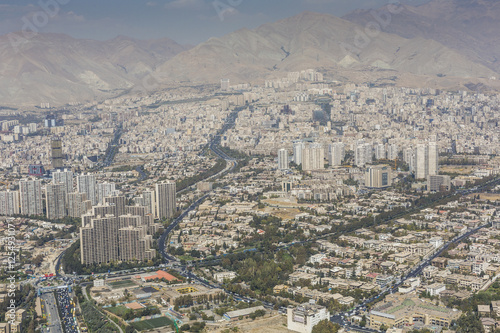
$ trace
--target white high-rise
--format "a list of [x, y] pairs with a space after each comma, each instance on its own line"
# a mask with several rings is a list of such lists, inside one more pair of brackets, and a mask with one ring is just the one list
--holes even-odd
[[153, 191], [144, 191], [140, 197], [135, 198], [135, 203], [136, 205], [145, 207], [145, 214], [152, 214], [154, 215], [156, 211], [155, 208], [155, 192]]
[[355, 151], [355, 165], [359, 167], [362, 167], [373, 162], [373, 148], [371, 144], [363, 142], [365, 141], [363, 140], [359, 140], [356, 144]]
[[375, 145], [374, 149], [375, 155], [375, 157], [377, 160], [382, 159], [386, 159], [387, 156], [386, 151], [385, 145], [381, 143]]
[[329, 145], [329, 152], [328, 157], [330, 166], [339, 166], [341, 165], [345, 155], [345, 147], [343, 143], [341, 142], [337, 142]]
[[415, 150], [412, 148], [408, 147], [403, 150], [403, 156], [404, 162], [408, 164], [410, 172], [415, 172], [416, 165], [415, 160]]
[[416, 163], [415, 166], [415, 178], [418, 179], [425, 179], [429, 173], [429, 154], [428, 145], [426, 144], [417, 144], [415, 158]]
[[0, 192], [0, 216], [6, 216], [15, 215], [19, 214], [19, 192], [17, 191], [4, 191]]
[[427, 179], [427, 176], [432, 175], [437, 175], [439, 170], [438, 159], [438, 150], [436, 142], [431, 142], [427, 144], [423, 143], [417, 144], [416, 152], [415, 157], [415, 179]]
[[300, 141], [294, 141], [293, 144], [293, 159], [294, 163], [298, 166], [302, 164], [303, 148], [304, 150], [305, 146], [304, 142]]
[[280, 149], [278, 152], [278, 169], [281, 170], [285, 170], [289, 169], [289, 162], [288, 151], [285, 149]]
[[389, 144], [387, 148], [387, 159], [392, 160], [394, 160], [398, 158], [398, 156], [399, 150], [397, 145], [395, 144]]
[[156, 184], [156, 217], [160, 219], [169, 218], [173, 217], [176, 211], [176, 186], [175, 182], [167, 182], [165, 183]]
[[91, 208], [90, 200], [89, 202], [85, 193], [74, 192], [67, 195], [67, 204], [68, 210], [67, 214], [71, 217], [80, 217], [88, 212]]
[[54, 184], [64, 184], [66, 194], [73, 193], [73, 172], [69, 170], [65, 169], [66, 170], [62, 171], [59, 169], [52, 173], [53, 183]]
[[43, 215], [42, 198], [41, 180], [27, 180], [25, 181], [20, 181], [19, 186], [21, 213], [23, 215]]
[[118, 191], [116, 191], [116, 188], [115, 183], [110, 183], [104, 182], [106, 183], [98, 183], [97, 186], [97, 196], [99, 204], [101, 204], [104, 202], [104, 198], [118, 195]]
[[46, 197], [46, 214], [48, 219], [63, 219], [66, 215], [66, 191], [65, 184], [60, 183], [58, 184], [51, 184], [47, 185], [45, 189]]
[[431, 142], [429, 143], [428, 154], [429, 158], [428, 175], [438, 175], [439, 165], [439, 156], [437, 144], [436, 142]]
[[324, 169], [324, 149], [321, 144], [317, 144], [311, 143], [308, 148], [303, 149], [302, 154], [303, 154], [302, 159], [302, 168], [304, 171], [308, 171]]
[[92, 205], [97, 205], [98, 203], [97, 184], [95, 175], [91, 174], [86, 174], [88, 175], [81, 175], [77, 177], [77, 191], [80, 193], [86, 193], [87, 195], [87, 199], [91, 201]]

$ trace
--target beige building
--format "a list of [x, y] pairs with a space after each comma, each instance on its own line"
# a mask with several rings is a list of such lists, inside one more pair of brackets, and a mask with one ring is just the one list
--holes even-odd
[[151, 214], [146, 214], [147, 208], [140, 206], [125, 206], [126, 201], [125, 197], [119, 196], [115, 197], [108, 197], [104, 199], [106, 205], [96, 206], [92, 207], [92, 214], [87, 214], [82, 216], [82, 223], [83, 227], [80, 228], [80, 234], [81, 260], [82, 264], [105, 263], [115, 261], [129, 261], [136, 260], [143, 261], [152, 259], [156, 256], [156, 252], [152, 247], [152, 235], [157, 229], [153, 223], [153, 218]]
[[374, 166], [370, 166], [366, 169], [365, 174], [365, 186], [369, 188], [381, 188], [390, 187], [392, 184], [392, 170], [390, 166], [386, 165], [378, 165]]
[[20, 197], [21, 215], [40, 215], [43, 213], [42, 202], [42, 196], [41, 181], [37, 180], [28, 180], [19, 182], [20, 189], [19, 191]]
[[46, 185], [45, 191], [46, 195], [46, 214], [48, 219], [63, 219], [66, 215], [66, 189], [64, 184], [59, 183], [57, 184], [52, 184]]
[[322, 306], [312, 303], [307, 303], [299, 305], [294, 309], [291, 305], [287, 310], [287, 329], [293, 331], [303, 333], [311, 333], [314, 326], [318, 324], [321, 321], [330, 318], [330, 314], [326, 307]]
[[369, 318], [369, 327], [373, 329], [378, 329], [383, 325], [390, 328], [392, 327], [401, 328], [413, 325], [418, 322], [424, 325], [428, 325], [444, 327], [449, 327], [452, 321], [457, 319], [461, 316], [461, 311], [457, 311], [445, 307], [437, 306], [429, 302], [425, 302], [415, 297], [410, 297], [407, 295], [388, 295], [385, 301], [370, 311]]
[[175, 214], [176, 210], [176, 186], [175, 182], [167, 182], [165, 183], [156, 184], [156, 217], [160, 219], [171, 218]]
[[321, 144], [314, 144], [310, 143], [309, 147], [303, 149], [302, 154], [302, 168], [304, 171], [308, 171], [324, 169], [325, 158], [324, 149]]

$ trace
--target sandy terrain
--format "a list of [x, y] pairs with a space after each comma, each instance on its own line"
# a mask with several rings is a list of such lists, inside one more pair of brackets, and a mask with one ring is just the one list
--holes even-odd
[[253, 321], [243, 320], [245, 321], [229, 323], [221, 327], [216, 329], [208, 327], [208, 332], [221, 333], [228, 329], [235, 327], [239, 328], [237, 332], [246, 333], [284, 333], [291, 332], [286, 327], [286, 317], [281, 315], [277, 315], [272, 317]]

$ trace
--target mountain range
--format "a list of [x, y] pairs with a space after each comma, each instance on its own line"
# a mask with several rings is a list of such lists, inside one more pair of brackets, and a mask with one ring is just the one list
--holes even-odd
[[217, 82], [224, 77], [236, 82], [262, 83], [264, 79], [283, 77], [285, 72], [313, 68], [325, 73], [327, 77], [335, 80], [400, 85], [429, 86], [438, 88], [463, 89], [480, 86], [484, 89], [499, 89], [499, 82], [489, 78], [498, 76], [500, 65], [497, 59], [500, 55], [499, 30], [500, 4], [493, 0], [434, 0], [418, 7], [402, 5], [396, 9], [390, 5], [374, 10], [357, 10], [339, 18], [331, 15], [307, 12], [253, 29], [241, 29], [220, 38], [212, 38], [196, 46], [181, 45], [169, 39], [142, 41], [121, 36], [107, 41], [82, 40], [59, 34], [39, 34], [13, 47], [8, 35], [0, 36], [0, 105], [36, 105], [42, 102], [49, 102], [56, 105], [108, 97], [144, 88], [144, 77], [151, 75], [161, 84], [171, 85], [181, 81], [196, 84]]

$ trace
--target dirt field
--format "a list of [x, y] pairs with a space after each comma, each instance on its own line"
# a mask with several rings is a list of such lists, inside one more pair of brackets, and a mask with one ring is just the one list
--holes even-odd
[[261, 211], [265, 212], [282, 219], [294, 219], [296, 215], [301, 214], [300, 210], [292, 208], [277, 208], [267, 207], [261, 210]]
[[473, 166], [462, 166], [446, 165], [442, 165], [444, 166], [440, 166], [440, 170], [439, 171], [443, 173], [448, 173], [465, 174], [463, 175], [470, 174], [473, 170]]
[[488, 193], [481, 193], [480, 195], [480, 199], [485, 200], [496, 201], [500, 201], [500, 194]]
[[267, 204], [265, 208], [260, 210], [275, 216], [284, 219], [293, 219], [297, 215], [301, 213], [298, 207], [307, 207], [307, 204], [298, 204], [295, 198], [274, 198], [270, 199], [266, 199], [261, 202]]
[[209, 327], [208, 332], [222, 333], [226, 330], [234, 327], [238, 327], [238, 332], [245, 333], [286, 333], [291, 332], [286, 327], [286, 316], [279, 315], [259, 320], [251, 321], [236, 322], [232, 323], [228, 323], [228, 326], [223, 326], [219, 328], [215, 329]]

